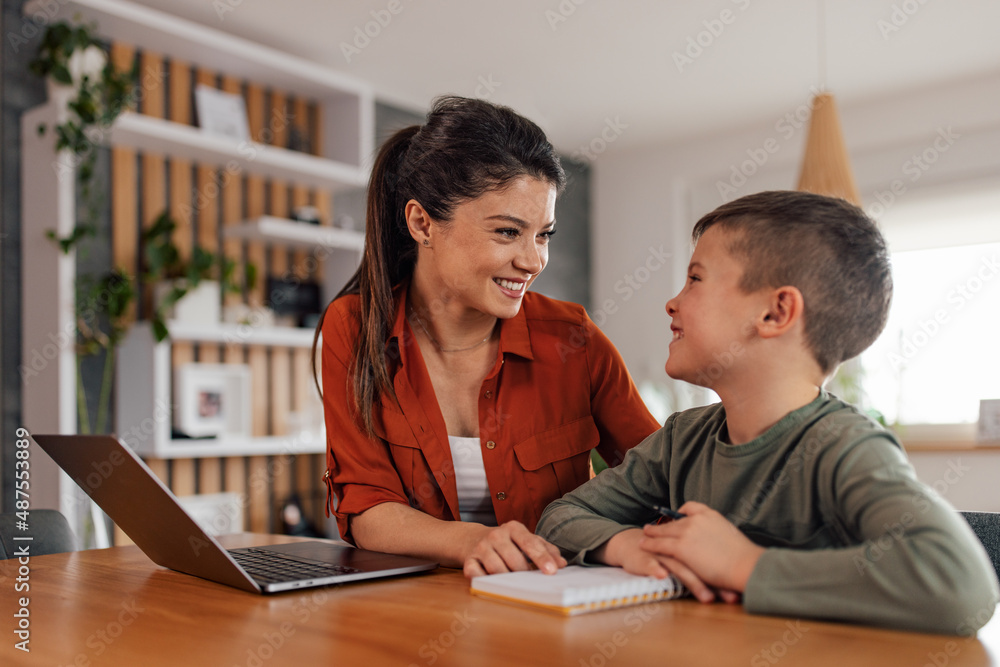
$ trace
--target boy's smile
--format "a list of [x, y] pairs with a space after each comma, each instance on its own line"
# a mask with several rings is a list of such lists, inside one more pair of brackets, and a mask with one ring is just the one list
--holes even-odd
[[665, 370], [672, 378], [685, 380], [703, 386], [714, 387], [718, 381], [731, 376], [741, 366], [740, 361], [746, 350], [746, 344], [755, 334], [754, 321], [766, 313], [767, 303], [763, 290], [747, 294], [739, 286], [744, 266], [727, 250], [732, 234], [713, 227], [708, 229], [698, 241], [692, 256], [685, 285], [678, 295], [667, 302], [666, 309], [672, 320], [670, 329], [672, 334]]

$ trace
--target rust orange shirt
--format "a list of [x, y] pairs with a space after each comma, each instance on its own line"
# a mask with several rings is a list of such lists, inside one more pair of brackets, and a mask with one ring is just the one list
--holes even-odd
[[[660, 426], [645, 407], [617, 350], [579, 306], [528, 292], [516, 317], [501, 321], [498, 355], [479, 392], [479, 432], [487, 480], [498, 524], [517, 519], [533, 531], [545, 506], [588, 479], [590, 450], [596, 448], [609, 465], [618, 465], [626, 452]], [[373, 410], [377, 439], [368, 438], [359, 424], [349, 377], [353, 349], [360, 327], [357, 312], [360, 298], [353, 294], [338, 299], [328, 308], [322, 328], [322, 376], [328, 445], [327, 464], [328, 507], [333, 504], [342, 538], [352, 541], [349, 518], [383, 502], [404, 503], [445, 521], [459, 518], [457, 489], [446, 427], [427, 370], [405, 314], [406, 284], [395, 289], [395, 315], [387, 346], [389, 369], [398, 403], [388, 396]]]

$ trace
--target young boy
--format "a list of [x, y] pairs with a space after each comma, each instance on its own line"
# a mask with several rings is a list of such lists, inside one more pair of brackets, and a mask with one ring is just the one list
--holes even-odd
[[[886, 322], [892, 288], [887, 248], [874, 223], [859, 209], [843, 201], [802, 192], [762, 192], [727, 203], [699, 220], [693, 231], [695, 246], [684, 288], [666, 304], [673, 334], [665, 370], [671, 377], [714, 389], [722, 403], [672, 414], [663, 427], [630, 452], [622, 463], [547, 506], [536, 532], [560, 548], [572, 563], [620, 566], [632, 573], [660, 577], [675, 573], [701, 602], [741, 600], [749, 612], [849, 621], [931, 632], [971, 634], [988, 620], [1000, 597], [996, 575], [981, 544], [954, 508], [918, 480], [895, 436], [821, 388], [842, 361], [858, 355], [876, 339]], [[664, 523], [654, 506], [666, 506], [687, 515]]]

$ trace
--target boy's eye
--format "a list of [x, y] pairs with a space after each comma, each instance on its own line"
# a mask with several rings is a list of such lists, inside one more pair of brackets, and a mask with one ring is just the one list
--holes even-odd
[[689, 282], [693, 282], [700, 281], [700, 277], [696, 275], [692, 274], [688, 276], [688, 278]]

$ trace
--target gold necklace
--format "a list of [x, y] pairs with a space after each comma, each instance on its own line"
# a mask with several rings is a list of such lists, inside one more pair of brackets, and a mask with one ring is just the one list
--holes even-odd
[[443, 353], [449, 353], [466, 351], [478, 348], [490, 340], [496, 327], [496, 323], [486, 337], [480, 341], [468, 347], [447, 349], [442, 346], [430, 333], [413, 307], [411, 305], [410, 313], [416, 321], [420, 328], [439, 351]]

